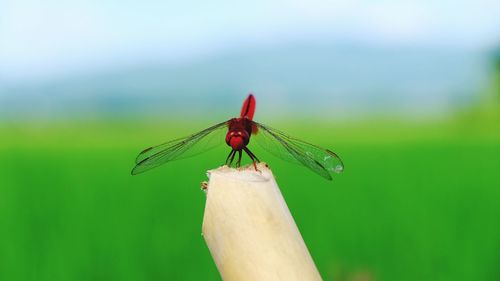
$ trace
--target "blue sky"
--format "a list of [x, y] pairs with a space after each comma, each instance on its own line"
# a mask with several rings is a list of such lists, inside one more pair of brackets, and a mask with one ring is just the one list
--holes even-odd
[[352, 42], [381, 46], [428, 46], [454, 48], [485, 49], [500, 42], [500, 1], [487, 0], [471, 1], [371, 1], [367, 0], [339, 1], [294, 0], [290, 1], [135, 1], [57, 1], [3, 0], [0, 6], [0, 80], [15, 80], [52, 78], [64, 74], [90, 71], [104, 67], [120, 67], [126, 65], [151, 61], [190, 60], [234, 50], [293, 42], [332, 43]]

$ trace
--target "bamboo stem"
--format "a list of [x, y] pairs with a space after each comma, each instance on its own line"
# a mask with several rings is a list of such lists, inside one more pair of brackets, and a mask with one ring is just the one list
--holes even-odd
[[209, 182], [207, 188], [207, 198], [202, 229], [205, 240], [223, 280], [228, 281], [264, 280], [268, 281], [277, 280], [297, 281], [322, 280], [284, 200], [273, 176], [267, 165], [260, 163], [257, 171], [251, 166], [237, 170], [225, 166], [209, 171]]

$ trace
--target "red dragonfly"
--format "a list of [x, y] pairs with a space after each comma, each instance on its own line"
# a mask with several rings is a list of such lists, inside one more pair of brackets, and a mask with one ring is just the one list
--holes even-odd
[[141, 173], [171, 161], [188, 157], [204, 152], [220, 144], [224, 133], [226, 144], [232, 148], [226, 159], [226, 165], [231, 166], [237, 153], [238, 157], [236, 167], [241, 166], [242, 150], [250, 157], [256, 170], [256, 163], [260, 160], [247, 148], [251, 137], [267, 151], [283, 159], [303, 165], [328, 180], [332, 179], [331, 173], [341, 173], [344, 168], [342, 161], [334, 152], [292, 137], [280, 131], [253, 121], [256, 104], [255, 97], [251, 93], [244, 102], [239, 118], [234, 118], [217, 124], [194, 134], [145, 149], [136, 157], [136, 164], [132, 171], [132, 175]]

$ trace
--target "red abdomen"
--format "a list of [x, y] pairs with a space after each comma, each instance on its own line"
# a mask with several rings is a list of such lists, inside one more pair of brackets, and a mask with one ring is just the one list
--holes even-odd
[[256, 104], [256, 102], [254, 97], [251, 93], [244, 102], [243, 105], [240, 116], [242, 118], [247, 118], [252, 121], [255, 110]]

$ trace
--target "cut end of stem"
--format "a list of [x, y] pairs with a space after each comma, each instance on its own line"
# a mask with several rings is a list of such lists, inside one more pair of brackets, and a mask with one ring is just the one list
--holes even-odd
[[[210, 170], [207, 173], [209, 180], [213, 174], [217, 174], [219, 176], [226, 177], [234, 179], [237, 178], [238, 180], [252, 182], [263, 182], [268, 181], [275, 178], [274, 177], [269, 167], [266, 163], [260, 162], [255, 165], [251, 164], [237, 168], [233, 168], [226, 165], [220, 167], [216, 169]], [[209, 185], [205, 185], [206, 189]]]

